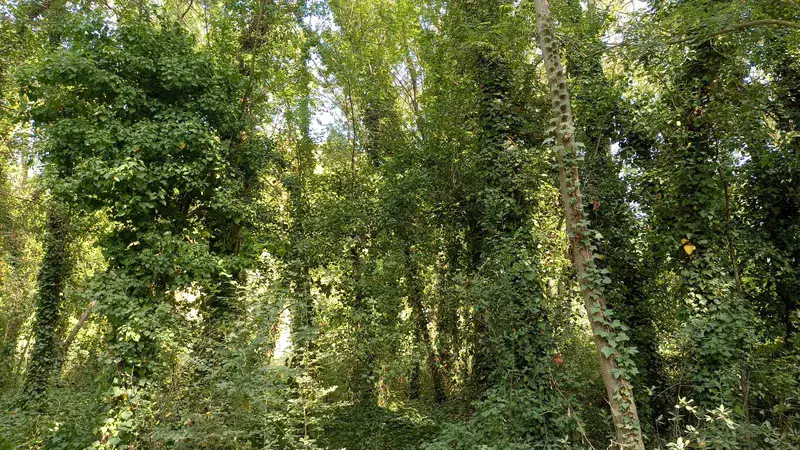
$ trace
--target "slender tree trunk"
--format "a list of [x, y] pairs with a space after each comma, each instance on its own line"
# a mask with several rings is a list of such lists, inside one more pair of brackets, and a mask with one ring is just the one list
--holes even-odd
[[12, 366], [12, 370], [11, 372], [15, 379], [18, 375], [23, 373], [26, 356], [31, 343], [30, 337], [26, 342], [20, 354], [20, 356], [16, 365]]
[[577, 147], [574, 135], [574, 127], [568, 90], [551, 18], [548, 0], [535, 0], [538, 34], [550, 88], [552, 106], [556, 123], [555, 131], [558, 154], [560, 189], [571, 246], [572, 262], [577, 274], [596, 345], [603, 380], [605, 385], [620, 448], [643, 450], [644, 446], [632, 388], [628, 375], [620, 371], [620, 351], [609, 344], [614, 338], [615, 330], [610, 326], [603, 294], [594, 262], [594, 255], [587, 234], [588, 229], [580, 189], [580, 179], [577, 167]]
[[[635, 395], [646, 394], [647, 389], [653, 388], [666, 393], [667, 382], [663, 359], [658, 351], [658, 337], [652, 308], [648, 304], [645, 286], [648, 275], [652, 273], [652, 260], [629, 257], [636, 253], [636, 243], [630, 239], [630, 231], [636, 227], [634, 215], [628, 204], [628, 184], [618, 176], [622, 167], [614, 160], [610, 146], [620, 131], [620, 123], [614, 117], [625, 113], [628, 108], [611, 80], [606, 76], [602, 62], [604, 46], [602, 38], [608, 25], [598, 13], [595, 0], [587, 0], [583, 8], [580, 0], [570, 0], [563, 4], [562, 24], [576, 34], [577, 51], [571, 51], [564, 55], [568, 77], [572, 79], [575, 90], [570, 92], [572, 105], [577, 111], [577, 134], [585, 145], [584, 161], [581, 165], [581, 190], [587, 205], [586, 211], [593, 228], [603, 234], [603, 240], [595, 242], [596, 252], [606, 257], [596, 263], [599, 270], [608, 269], [611, 282], [604, 292], [608, 307], [613, 310], [617, 319], [629, 329], [630, 345], [638, 350], [634, 358], [639, 373], [632, 378]], [[639, 411], [641, 421], [653, 424], [658, 415], [667, 416], [674, 402], [665, 395], [654, 395], [649, 398], [646, 407]]]
[[450, 388], [450, 381], [455, 373], [454, 355], [459, 355], [458, 343], [462, 342], [459, 338], [458, 319], [458, 306], [451, 296], [450, 287], [448, 281], [449, 270], [452, 265], [446, 253], [439, 261], [437, 266], [439, 281], [437, 288], [438, 301], [435, 314], [436, 344], [439, 360], [437, 365], [442, 379], [442, 393], [446, 396]]
[[68, 336], [61, 345], [61, 350], [64, 357], [66, 357], [67, 354], [78, 333], [85, 323], [93, 310], [96, 302], [92, 301], [85, 310], [77, 323], [72, 330]]
[[728, 249], [732, 270], [738, 291], [740, 295], [745, 295], [741, 281], [737, 260], [737, 256], [734, 243], [732, 236], [732, 229], [733, 223], [731, 213], [731, 205], [729, 185], [724, 175], [723, 169], [717, 156], [717, 167], [719, 176], [722, 184], [725, 201], [726, 233], [726, 237]]
[[[408, 300], [412, 310], [411, 314], [414, 325], [414, 341], [415, 345], [424, 346], [427, 351], [428, 349], [426, 337], [427, 331], [427, 322], [424, 315], [422, 300], [422, 290], [418, 278], [411, 256], [411, 250], [406, 247], [406, 255], [405, 262], [407, 275], [406, 277]], [[413, 400], [419, 398], [420, 392], [421, 377], [420, 362], [415, 359], [412, 369], [409, 384], [409, 398]]]

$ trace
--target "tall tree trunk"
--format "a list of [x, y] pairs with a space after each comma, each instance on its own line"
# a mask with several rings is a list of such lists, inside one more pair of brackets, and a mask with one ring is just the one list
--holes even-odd
[[458, 302], [453, 298], [448, 279], [450, 268], [455, 265], [448, 254], [446, 244], [442, 244], [444, 255], [440, 257], [437, 266], [439, 281], [437, 285], [437, 295], [438, 299], [436, 307], [435, 318], [436, 339], [435, 344], [438, 350], [438, 365], [443, 385], [442, 389], [445, 396], [450, 389], [451, 381], [456, 373], [455, 368], [455, 361], [460, 352], [459, 344], [463, 342], [459, 334], [459, 321]]
[[621, 349], [613, 347], [609, 343], [616, 341], [616, 330], [611, 325], [601, 287], [600, 275], [595, 267], [593, 253], [587, 232], [587, 218], [584, 212], [577, 166], [577, 150], [570, 100], [552, 21], [548, 0], [535, 0], [539, 41], [549, 82], [553, 112], [556, 124], [555, 131], [558, 154], [560, 189], [570, 243], [572, 263], [576, 271], [595, 342], [603, 380], [605, 385], [620, 448], [643, 450], [644, 445], [632, 388], [628, 374], [620, 364], [622, 355]]
[[61, 317], [61, 306], [63, 294], [63, 284], [69, 270], [69, 259], [67, 249], [67, 241], [68, 229], [66, 223], [67, 217], [53, 200], [48, 215], [45, 243], [45, 252], [38, 277], [38, 290], [36, 298], [33, 334], [34, 343], [32, 356], [27, 376], [26, 391], [31, 395], [36, 396], [45, 392], [61, 357], [60, 345]]
[[[769, 180], [776, 185], [783, 186], [780, 197], [773, 199], [777, 213], [770, 216], [764, 228], [776, 247], [784, 249], [789, 259], [800, 260], [800, 238], [795, 234], [785, 232], [800, 221], [800, 198], [791, 192], [800, 192], [800, 180], [791, 164], [782, 164], [780, 174], [780, 180], [776, 182], [774, 173], [765, 177], [763, 183], [769, 185]], [[777, 86], [782, 94], [782, 100], [775, 103], [784, 107], [777, 110], [778, 126], [786, 133], [795, 133], [787, 148], [787, 161], [800, 159], [800, 84], [800, 67], [791, 55], [792, 44], [785, 39], [780, 42], [784, 57], [780, 59], [773, 71]], [[776, 297], [780, 323], [784, 333], [784, 343], [786, 350], [793, 350], [793, 337], [797, 332], [797, 326], [792, 318], [800, 307], [796, 294], [800, 288], [800, 269], [795, 268], [776, 278]]]

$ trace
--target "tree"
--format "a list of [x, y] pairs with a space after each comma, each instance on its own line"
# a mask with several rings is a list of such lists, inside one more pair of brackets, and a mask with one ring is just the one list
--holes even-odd
[[[238, 102], [230, 100], [242, 86], [234, 75], [191, 47], [193, 41], [173, 25], [168, 24], [157, 28], [149, 24], [123, 22], [115, 32], [98, 28], [98, 22], [88, 21], [79, 29], [101, 33], [95, 38], [76, 35], [71, 48], [58, 50], [45, 59], [28, 93], [36, 103], [31, 116], [47, 137], [48, 162], [59, 169], [69, 192], [77, 198], [79, 206], [88, 210], [108, 209], [117, 226], [114, 231], [103, 238], [102, 246], [111, 264], [106, 276], [106, 300], [98, 309], [108, 318], [113, 330], [112, 351], [120, 369], [144, 375], [158, 362], [158, 343], [171, 339], [170, 326], [178, 326], [177, 318], [168, 312], [174, 306], [173, 293], [189, 288], [196, 280], [208, 292], [210, 314], [219, 314], [213, 266], [235, 271], [236, 252], [243, 248], [241, 234], [230, 230], [249, 220], [247, 206], [241, 202], [248, 189], [248, 172], [256, 173], [267, 157], [262, 141], [247, 137]], [[140, 250], [133, 259], [127, 250], [134, 246]]]
[[588, 221], [585, 216], [577, 162], [578, 152], [568, 90], [547, 0], [536, 0], [535, 5], [540, 46], [543, 56], [550, 88], [552, 107], [555, 123], [555, 144], [558, 154], [560, 189], [570, 242], [572, 262], [576, 271], [585, 303], [586, 312], [590, 322], [617, 434], [618, 444], [621, 448], [644, 449], [641, 430], [630, 378], [635, 370], [628, 351], [624, 348], [626, 337], [623, 329], [610, 317], [602, 291], [603, 274], [596, 268]]
[[[630, 110], [624, 99], [624, 89], [629, 80], [620, 76], [607, 76], [603, 63], [604, 49], [601, 37], [612, 23], [610, 15], [594, 2], [589, 2], [585, 11], [576, 0], [563, 5], [561, 16], [567, 18], [563, 30], [569, 33], [571, 48], [565, 55], [567, 78], [576, 125], [576, 140], [584, 144], [584, 155], [579, 165], [582, 195], [586, 202], [586, 215], [594, 230], [603, 237], [592, 240], [597, 257], [596, 264], [599, 270], [607, 270], [610, 282], [603, 287], [607, 306], [615, 312], [615, 317], [628, 328], [630, 343], [638, 352], [632, 357], [639, 373], [632, 377], [635, 394], [643, 397], [650, 390], [663, 390], [665, 386], [664, 360], [658, 351], [657, 325], [653, 307], [648, 296], [648, 278], [652, 276], [654, 267], [646, 258], [640, 258], [637, 247], [647, 246], [641, 237], [641, 224], [637, 222], [631, 204], [637, 200], [622, 175], [625, 169], [620, 158], [612, 153], [612, 144], [623, 144], [635, 133], [630, 125]], [[640, 416], [646, 424], [652, 426], [658, 416], [665, 416], [672, 405], [664, 396], [654, 396], [645, 403], [647, 407], [639, 409]]]

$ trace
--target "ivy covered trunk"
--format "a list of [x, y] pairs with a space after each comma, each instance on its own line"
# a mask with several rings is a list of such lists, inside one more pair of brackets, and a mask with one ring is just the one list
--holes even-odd
[[548, 0], [535, 0], [538, 36], [548, 80], [555, 123], [556, 144], [561, 197], [566, 217], [567, 232], [570, 242], [571, 260], [577, 275], [594, 337], [603, 380], [606, 388], [619, 447], [627, 449], [644, 449], [640, 425], [630, 380], [632, 365], [623, 343], [627, 338], [619, 325], [610, 317], [602, 290], [602, 275], [595, 266], [593, 249], [590, 240], [588, 221], [584, 211], [578, 169], [578, 145], [574, 135], [575, 131], [566, 79], [551, 18]]
[[377, 404], [378, 394], [375, 387], [375, 363], [376, 357], [374, 349], [369, 345], [374, 336], [374, 325], [371, 319], [371, 312], [365, 300], [364, 283], [363, 279], [364, 271], [361, 254], [361, 238], [357, 238], [356, 242], [350, 250], [353, 278], [351, 294], [353, 297], [351, 305], [355, 320], [354, 331], [354, 363], [349, 378], [352, 403], [362, 406], [371, 406]]
[[60, 350], [61, 312], [64, 282], [69, 273], [69, 259], [67, 247], [68, 228], [66, 222], [67, 218], [59, 206], [52, 201], [47, 221], [44, 243], [45, 251], [38, 277], [38, 291], [36, 296], [35, 315], [33, 330], [33, 351], [27, 375], [26, 391], [30, 394], [36, 396], [46, 391], [56, 368], [60, 366], [59, 361], [62, 355]]

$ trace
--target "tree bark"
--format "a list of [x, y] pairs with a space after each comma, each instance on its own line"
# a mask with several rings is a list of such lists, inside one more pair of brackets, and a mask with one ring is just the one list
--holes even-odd
[[587, 235], [588, 228], [580, 188], [580, 179], [577, 167], [577, 145], [574, 135], [574, 126], [569, 95], [552, 22], [548, 0], [535, 0], [538, 36], [549, 84], [555, 123], [556, 144], [558, 149], [559, 178], [561, 195], [571, 247], [571, 259], [577, 274], [592, 330], [613, 419], [617, 434], [619, 448], [643, 450], [644, 446], [631, 384], [627, 375], [619, 371], [619, 351], [606, 352], [611, 349], [610, 342], [615, 340], [615, 330], [609, 325], [606, 304], [599, 282], [595, 279], [598, 275], [595, 268], [593, 251]]
[[350, 250], [351, 257], [353, 293], [352, 312], [360, 316], [355, 322], [353, 331], [355, 344], [354, 351], [355, 360], [350, 376], [350, 389], [354, 405], [373, 406], [377, 404], [378, 396], [375, 386], [375, 370], [374, 363], [376, 359], [376, 355], [372, 346], [374, 337], [373, 326], [370, 319], [364, 319], [368, 314], [368, 310], [364, 300], [364, 288], [362, 280], [363, 270], [361, 257], [359, 253], [362, 248], [362, 238], [358, 237], [356, 243]]

